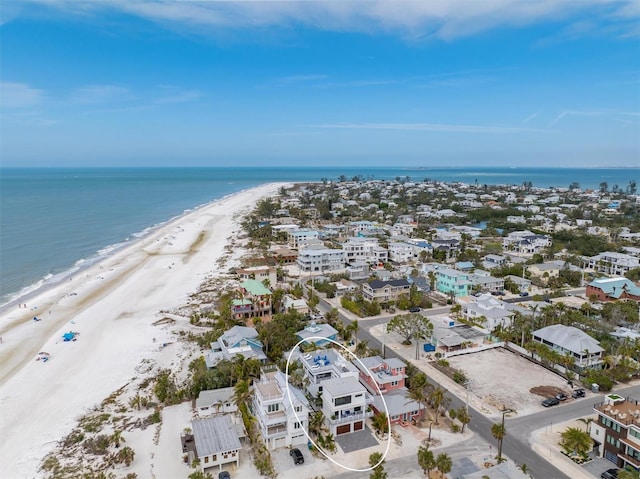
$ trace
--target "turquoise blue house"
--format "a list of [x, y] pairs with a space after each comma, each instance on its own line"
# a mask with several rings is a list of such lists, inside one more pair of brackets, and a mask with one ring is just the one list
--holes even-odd
[[443, 268], [445, 269], [440, 269], [435, 272], [436, 278], [436, 289], [440, 292], [447, 295], [453, 294], [455, 297], [468, 296], [471, 284], [467, 273], [449, 268]]

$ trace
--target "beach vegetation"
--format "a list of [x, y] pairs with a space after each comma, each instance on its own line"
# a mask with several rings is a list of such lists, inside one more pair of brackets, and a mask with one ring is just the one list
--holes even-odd
[[79, 424], [82, 429], [86, 432], [91, 433], [95, 433], [101, 431], [105, 424], [109, 421], [110, 417], [110, 413], [102, 413], [98, 414], [90, 414], [85, 416], [81, 418]]
[[146, 417], [143, 423], [143, 428], [149, 425], [160, 423], [162, 420], [161, 413], [160, 409], [156, 409], [152, 414]]
[[83, 442], [83, 449], [87, 454], [98, 455], [104, 455], [108, 453], [108, 449], [111, 443], [110, 436], [103, 434], [101, 434], [96, 436], [88, 438]]
[[265, 353], [270, 360], [276, 363], [281, 359], [284, 352], [292, 349], [298, 341], [296, 333], [305, 327], [303, 316], [295, 310], [291, 310], [281, 313], [275, 314], [270, 322], [261, 323], [260, 328], [256, 327], [260, 339], [264, 345]]
[[382, 454], [379, 452], [373, 452], [369, 457], [369, 464], [373, 469], [372, 474], [369, 475], [370, 479], [387, 479], [388, 475], [384, 469], [384, 465], [385, 461]]
[[418, 459], [418, 463], [420, 467], [426, 475], [429, 478], [432, 470], [436, 467], [435, 458], [433, 453], [428, 446], [420, 446], [417, 455]]
[[184, 397], [184, 391], [178, 388], [172, 375], [170, 370], [162, 370], [156, 378], [156, 382], [154, 388], [154, 392], [161, 403], [168, 405], [176, 404], [182, 401]]

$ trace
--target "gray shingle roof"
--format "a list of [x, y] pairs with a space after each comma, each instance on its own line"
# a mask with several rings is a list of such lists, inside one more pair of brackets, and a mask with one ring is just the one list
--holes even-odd
[[198, 420], [193, 420], [192, 426], [196, 448], [199, 457], [207, 456], [241, 449], [241, 445], [235, 428], [229, 416], [219, 416], [211, 418]]

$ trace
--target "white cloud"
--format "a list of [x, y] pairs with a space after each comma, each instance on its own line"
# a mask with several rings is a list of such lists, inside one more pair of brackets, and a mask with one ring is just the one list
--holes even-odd
[[539, 111], [537, 112], [535, 112], [526, 117], [523, 121], [523, 123], [527, 123], [531, 120], [537, 117], [541, 112]]
[[300, 24], [322, 29], [342, 31], [379, 31], [399, 33], [410, 38], [434, 37], [446, 40], [472, 35], [501, 26], [519, 27], [545, 21], [569, 20], [587, 14], [602, 24], [620, 24], [621, 34], [638, 26], [633, 20], [640, 18], [640, 9], [638, 0], [428, 0], [421, 1], [401, 0], [339, 0], [293, 1], [192, 1], [188, 0], [166, 1], [120, 0], [28, 0], [32, 3], [44, 4], [78, 14], [98, 14], [105, 10], [120, 11], [164, 24], [174, 29], [180, 25], [211, 27], [250, 28], [270, 26], [289, 26]]
[[542, 130], [530, 128], [495, 126], [475, 125], [453, 124], [419, 123], [335, 123], [333, 124], [328, 124], [312, 125], [312, 127], [320, 128], [339, 129], [387, 130], [408, 131], [420, 131], [476, 133], [493, 133], [543, 132], [548, 130]]
[[41, 102], [43, 95], [42, 90], [33, 88], [28, 85], [23, 83], [5, 82], [0, 82], [0, 107], [5, 108], [27, 108], [36, 106]]

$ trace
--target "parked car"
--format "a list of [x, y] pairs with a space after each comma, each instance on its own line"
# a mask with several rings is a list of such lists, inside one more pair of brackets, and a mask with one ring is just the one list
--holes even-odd
[[414, 313], [420, 312], [421, 310], [421, 308], [419, 307], [411, 307], [409, 310], [409, 312]]
[[560, 403], [560, 400], [555, 397], [551, 398], [549, 398], [544, 400], [541, 404], [545, 407], [549, 407], [557, 405]]
[[290, 455], [293, 459], [296, 465], [305, 463], [304, 462], [304, 457], [300, 450], [298, 448], [294, 448], [290, 450]]
[[574, 398], [580, 398], [585, 397], [585, 390], [582, 388], [580, 388], [573, 391], [572, 396]]
[[558, 393], [555, 398], [559, 400], [560, 401], [565, 401], [567, 399], [567, 395], [566, 394], [561, 392], [562, 393]]
[[609, 469], [601, 474], [601, 479], [617, 479], [618, 475], [619, 469], [611, 468], [613, 469]]
[[227, 471], [221, 471], [218, 476], [218, 479], [231, 479], [231, 476], [229, 472]]

